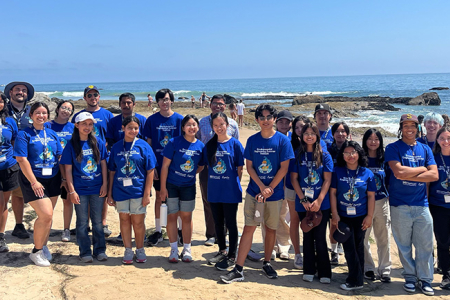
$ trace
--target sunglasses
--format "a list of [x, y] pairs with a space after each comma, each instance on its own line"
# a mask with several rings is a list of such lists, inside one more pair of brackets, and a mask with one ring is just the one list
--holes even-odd
[[95, 94], [87, 94], [88, 99], [89, 98], [93, 97], [97, 97], [100, 95], [97, 93], [93, 93]]

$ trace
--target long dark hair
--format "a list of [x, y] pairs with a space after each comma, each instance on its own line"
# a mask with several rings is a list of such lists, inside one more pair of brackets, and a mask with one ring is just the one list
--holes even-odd
[[331, 147], [336, 146], [337, 149], [337, 147], [336, 142], [334, 138], [334, 135], [339, 127], [342, 125], [347, 135], [347, 139], [350, 134], [350, 129], [348, 125], [344, 122], [343, 121], [341, 122], [336, 122], [331, 128], [332, 135], [333, 137], [333, 141]]
[[343, 157], [344, 149], [348, 147], [352, 147], [357, 151], [358, 155], [358, 166], [363, 167], [367, 167], [368, 163], [368, 160], [363, 148], [356, 142], [354, 141], [345, 141], [340, 150], [337, 157], [337, 166], [342, 167], [346, 167], [346, 162]]
[[72, 107], [72, 111], [70, 115], [71, 116], [73, 115], [75, 110], [74, 105], [71, 101], [67, 100], [61, 100], [58, 104], [55, 110], [56, 117], [55, 118], [59, 117], [58, 116], [59, 110], [64, 103], [69, 103]]
[[3, 108], [0, 112], [0, 118], [1, 124], [6, 124], [6, 117], [9, 115], [6, 100], [7, 99], [5, 94], [1, 92], [0, 91], [0, 95], [2, 102], [3, 100], [4, 106]]
[[291, 143], [294, 151], [296, 151], [299, 146], [300, 148], [300, 141], [301, 137], [298, 136], [295, 131], [296, 126], [297, 122], [302, 122], [305, 124], [310, 122], [310, 121], [306, 116], [300, 115], [301, 116], [297, 116], [293, 121], [292, 126], [292, 130]]
[[30, 118], [33, 115], [34, 111], [40, 107], [44, 107], [46, 109], [47, 113], [47, 120], [50, 120], [50, 111], [46, 103], [42, 102], [36, 102], [31, 106], [29, 114]]
[[437, 133], [436, 137], [436, 141], [433, 148], [433, 154], [437, 154], [441, 153], [442, 150], [440, 144], [439, 146], [438, 140], [439, 136], [444, 132], [450, 132], [450, 124], [444, 123], [444, 126], [440, 128], [438, 132]]
[[182, 120], [181, 125], [182, 136], [183, 135], [184, 137], [185, 133], [183, 130], [184, 127], [189, 120], [193, 119], [197, 124], [197, 126], [199, 126], [199, 122], [197, 117], [196, 116], [192, 114], [190, 114], [186, 115]]
[[[74, 130], [72, 136], [71, 141], [75, 154], [76, 159], [80, 164], [83, 158], [83, 153], [81, 145], [79, 130], [75, 125]], [[98, 148], [96, 135], [91, 131], [88, 136], [88, 144], [89, 146], [92, 150], [94, 158], [94, 159], [97, 165], [100, 161], [100, 152]]]
[[[213, 137], [207, 142], [206, 147], [207, 157], [208, 161], [211, 166], [215, 164], [216, 162], [216, 155], [218, 140], [218, 135], [215, 133]], [[212, 115], [210, 123], [212, 128], [213, 128], [213, 120], [219, 117], [223, 119], [226, 123], [228, 127], [229, 124], [228, 119], [226, 115], [222, 112], [219, 112]]]
[[381, 166], [384, 162], [384, 153], [383, 138], [381, 132], [374, 128], [369, 128], [364, 134], [362, 141], [362, 146], [367, 156], [369, 155], [369, 150], [367, 145], [367, 141], [373, 133], [374, 134], [375, 134], [379, 140], [380, 144], [378, 148], [377, 149], [376, 154], [377, 164]]
[[300, 145], [297, 152], [297, 160], [300, 164], [302, 155], [307, 152], [307, 146], [306, 142], [304, 142], [303, 138], [303, 134], [305, 133], [307, 129], [311, 128], [315, 134], [316, 136], [316, 141], [313, 145], [313, 160], [316, 164], [316, 168], [319, 168], [322, 164], [322, 159], [323, 153], [322, 149], [320, 145], [320, 132], [316, 124], [315, 123], [307, 122], [303, 127], [301, 133], [302, 137], [301, 138]]

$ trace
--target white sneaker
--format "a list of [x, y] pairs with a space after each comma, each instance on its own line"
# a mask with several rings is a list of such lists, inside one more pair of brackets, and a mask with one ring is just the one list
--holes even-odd
[[275, 260], [277, 255], [277, 252], [274, 250], [273, 249], [271, 256], [271, 260]]
[[314, 278], [314, 275], [312, 275], [304, 274], [303, 277], [303, 281], [310, 282], [312, 282]]
[[43, 246], [42, 252], [43, 250], [44, 255], [49, 262], [53, 261], [52, 260], [52, 255], [47, 246]]
[[42, 249], [39, 252], [33, 253], [30, 254], [29, 257], [37, 266], [45, 267], [49, 267], [50, 265], [50, 263], [45, 256]]
[[207, 246], [213, 246], [215, 243], [215, 238], [213, 237], [211, 238], [210, 238], [207, 240], [206, 240], [204, 244]]
[[320, 283], [325, 284], [329, 284], [331, 283], [331, 279], [326, 277], [322, 277], [321, 279], [320, 277]]
[[64, 242], [69, 242], [70, 240], [70, 230], [68, 229], [64, 229], [64, 230], [61, 236], [61, 240]]
[[289, 260], [289, 253], [287, 252], [281, 252], [280, 255], [280, 259], [285, 260]]
[[296, 253], [294, 263], [294, 267], [301, 270], [303, 269], [303, 258], [301, 253], [297, 254]]

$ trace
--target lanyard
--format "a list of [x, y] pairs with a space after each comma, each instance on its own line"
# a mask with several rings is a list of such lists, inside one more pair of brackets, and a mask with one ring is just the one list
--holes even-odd
[[322, 139], [327, 140], [327, 138], [328, 134], [331, 129], [331, 127], [329, 126], [326, 132], [325, 133], [325, 134]]
[[130, 170], [129, 159], [131, 155], [131, 152], [134, 146], [136, 141], [138, 138], [135, 137], [133, 141], [129, 150], [127, 151], [125, 151], [125, 139], [123, 140], [124, 154], [124, 155], [126, 162], [125, 168], [126, 172], [126, 177], [128, 178]]
[[[447, 177], [447, 182], [450, 181], [449, 178], [450, 180], [450, 172], [445, 163], [444, 158], [441, 152], [440, 154], [443, 165], [444, 166]], [[447, 185], [447, 189], [449, 188]]]
[[360, 167], [358, 166], [357, 168], [355, 177], [351, 177], [351, 179], [350, 179], [350, 174], [348, 168], [345, 170], [347, 171], [347, 175], [350, 180], [349, 179], [350, 195], [350, 201], [353, 202], [354, 192], [354, 188], [358, 174], [359, 170]]
[[33, 126], [34, 133], [35, 131], [36, 136], [44, 147], [43, 158], [45, 163], [48, 155], [47, 138], [46, 132], [44, 127], [43, 129], [44, 135], [44, 139], [41, 138], [35, 128]]
[[311, 161], [311, 162], [308, 161], [307, 156], [307, 152], [305, 152], [305, 161], [308, 168], [308, 188], [310, 188], [312, 180], [313, 175], [313, 167], [315, 166], [315, 162]]

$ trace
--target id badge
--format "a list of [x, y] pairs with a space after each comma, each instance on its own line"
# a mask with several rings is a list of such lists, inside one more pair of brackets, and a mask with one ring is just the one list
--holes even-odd
[[306, 195], [304, 196], [312, 200], [314, 199], [314, 193], [313, 189], [309, 188], [306, 188], [304, 194]]
[[347, 207], [347, 215], [356, 215], [356, 208], [352, 206], [351, 207]]
[[450, 203], [450, 194], [446, 194], [448, 195], [444, 195], [445, 203]]
[[5, 162], [6, 160], [6, 156], [0, 156], [0, 162]]
[[43, 168], [42, 171], [42, 175], [45, 176], [51, 176], [52, 174], [52, 168]]
[[132, 186], [132, 179], [130, 178], [125, 178], [123, 181], [123, 186]]

